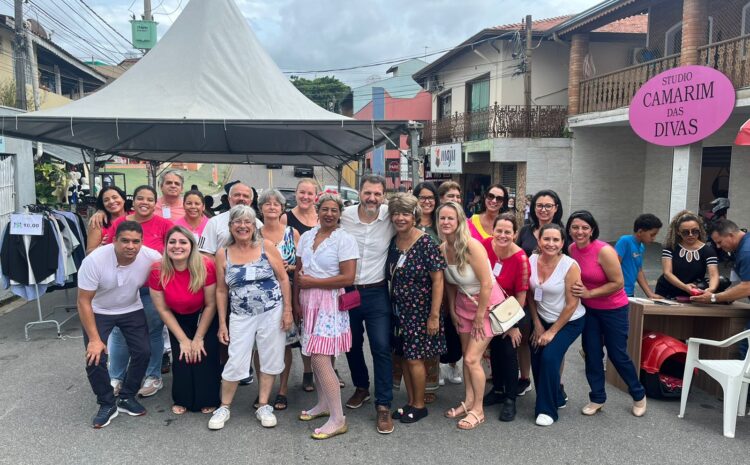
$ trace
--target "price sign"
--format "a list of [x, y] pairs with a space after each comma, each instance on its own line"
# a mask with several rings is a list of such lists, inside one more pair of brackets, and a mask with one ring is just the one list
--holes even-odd
[[19, 214], [11, 214], [10, 219], [10, 234], [15, 235], [32, 235], [39, 236], [43, 235], [43, 215]]

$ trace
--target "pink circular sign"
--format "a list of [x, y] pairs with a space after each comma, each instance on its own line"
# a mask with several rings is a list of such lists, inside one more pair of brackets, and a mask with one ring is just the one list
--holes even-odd
[[736, 97], [735, 90], [730, 80], [722, 73], [710, 67], [692, 65], [671, 69], [654, 76], [641, 87], [632, 100], [629, 109], [629, 118], [631, 127], [642, 139], [657, 145], [674, 147], [694, 143], [707, 137], [719, 129], [727, 121], [734, 107]]

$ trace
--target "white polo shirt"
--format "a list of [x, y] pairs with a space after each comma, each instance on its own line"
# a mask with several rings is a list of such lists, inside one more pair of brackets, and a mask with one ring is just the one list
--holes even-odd
[[88, 291], [92, 291], [96, 293], [92, 301], [93, 310], [95, 314], [110, 315], [117, 315], [132, 312], [143, 308], [139, 294], [139, 290], [144, 284], [149, 276], [152, 264], [161, 259], [161, 255], [156, 251], [143, 245], [132, 264], [124, 266], [118, 265], [113, 243], [98, 248], [84, 259], [78, 272], [78, 288]]
[[370, 223], [364, 223], [360, 221], [358, 213], [358, 205], [354, 205], [345, 209], [341, 218], [341, 223], [346, 232], [354, 237], [358, 245], [360, 258], [357, 262], [357, 270], [354, 285], [373, 284], [385, 280], [385, 265], [391, 240], [396, 232], [390, 220], [387, 205], [381, 205], [377, 219]]
[[[207, 223], [199, 240], [199, 251], [213, 255], [221, 248], [225, 246], [230, 236], [229, 224], [230, 210], [211, 218]], [[256, 218], [256, 229], [262, 228], [263, 223]]]

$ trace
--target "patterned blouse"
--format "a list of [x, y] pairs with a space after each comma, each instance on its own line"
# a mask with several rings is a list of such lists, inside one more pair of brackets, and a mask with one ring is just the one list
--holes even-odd
[[282, 306], [282, 296], [280, 286], [263, 247], [261, 244], [261, 256], [257, 261], [239, 265], [232, 264], [226, 250], [226, 269], [225, 280], [229, 290], [230, 309], [232, 314], [256, 316], [268, 311], [272, 311]]

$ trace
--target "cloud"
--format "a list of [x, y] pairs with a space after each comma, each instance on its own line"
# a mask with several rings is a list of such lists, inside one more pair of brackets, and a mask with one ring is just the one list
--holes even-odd
[[[408, 2], [397, 0], [235, 0], [260, 40], [282, 70], [288, 71], [304, 71], [346, 67], [402, 57], [411, 57], [453, 47], [486, 27], [520, 22], [527, 13], [538, 19], [580, 12], [596, 4], [597, 0], [537, 0], [533, 2], [486, 0], [419, 0]], [[140, 16], [143, 6], [141, 0], [88, 0], [88, 4], [125, 37], [130, 38], [130, 15]], [[154, 16], [159, 23], [158, 32], [163, 35], [189, 0], [152, 0]], [[86, 28], [85, 23], [65, 5], [80, 7], [77, 0], [35, 0], [38, 5], [63, 22], [71, 23], [71, 18], [78, 20], [79, 28]], [[362, 85], [371, 75], [383, 75], [388, 65], [351, 71], [331, 73], [353, 86]], [[97, 52], [91, 45], [82, 46], [68, 34], [58, 34], [53, 39], [80, 58]], [[100, 41], [100, 48], [113, 49], [94, 32], [92, 37]], [[56, 29], [53, 24], [41, 17], [40, 21], [48, 29]], [[7, 5], [0, 4], [0, 13], [13, 14]], [[96, 57], [111, 61], [117, 54], [108, 53], [109, 57]], [[112, 31], [101, 26], [102, 33], [113, 35]], [[126, 47], [120, 38], [118, 44], [123, 51]], [[61, 10], [66, 10], [70, 17], [66, 17]], [[80, 15], [88, 14], [79, 8]]]

